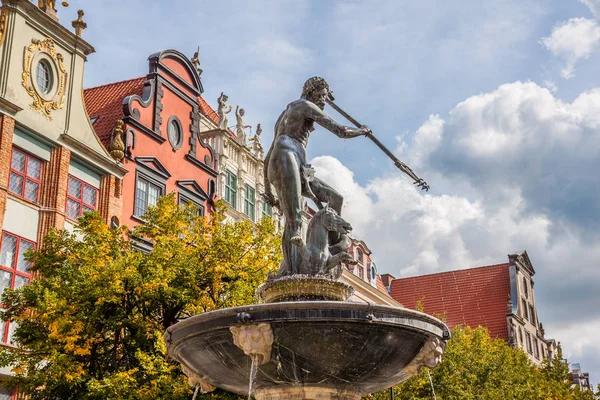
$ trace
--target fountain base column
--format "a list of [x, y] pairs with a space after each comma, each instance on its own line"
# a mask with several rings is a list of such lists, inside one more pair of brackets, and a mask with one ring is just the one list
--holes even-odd
[[258, 400], [318, 400], [358, 400], [361, 398], [361, 394], [357, 392], [340, 391], [333, 388], [313, 386], [286, 386], [282, 387], [276, 387], [254, 391], [254, 397]]

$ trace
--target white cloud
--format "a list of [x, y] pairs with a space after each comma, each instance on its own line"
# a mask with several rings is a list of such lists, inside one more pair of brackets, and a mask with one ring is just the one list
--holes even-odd
[[574, 71], [576, 63], [580, 60], [588, 58], [593, 51], [600, 39], [600, 28], [595, 20], [582, 18], [572, 18], [567, 21], [554, 27], [550, 36], [542, 39], [542, 44], [554, 55], [563, 58], [566, 64], [561, 70], [561, 75], [565, 80], [574, 77]]
[[588, 7], [596, 19], [600, 19], [600, 0], [579, 0]]
[[596, 172], [600, 167], [600, 88], [581, 93], [572, 103], [566, 103], [554, 97], [549, 90], [531, 82], [504, 84], [491, 92], [473, 96], [456, 105], [445, 119], [438, 115], [430, 116], [410, 140], [400, 139], [403, 157], [419, 167], [421, 174], [434, 188], [428, 195], [416, 189], [407, 177], [399, 172], [373, 178], [365, 185], [357, 184], [352, 172], [333, 157], [319, 157], [313, 160], [318, 176], [342, 192], [346, 200], [343, 216], [355, 226], [354, 235], [366, 241], [380, 270], [398, 276], [408, 276], [506, 262], [508, 252], [527, 250], [536, 269], [536, 299], [540, 321], [546, 325], [546, 335], [561, 341], [572, 362], [581, 361], [583, 369], [598, 370], [600, 366], [590, 355], [600, 354], [600, 348], [587, 338], [600, 336], [599, 284], [600, 274], [597, 265], [600, 255], [600, 188]]

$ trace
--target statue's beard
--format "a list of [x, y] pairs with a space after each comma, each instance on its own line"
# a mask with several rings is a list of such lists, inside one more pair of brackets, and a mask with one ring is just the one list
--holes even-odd
[[316, 99], [313, 99], [312, 102], [316, 105], [322, 110], [324, 110], [325, 104], [326, 104], [324, 99], [320, 98]]

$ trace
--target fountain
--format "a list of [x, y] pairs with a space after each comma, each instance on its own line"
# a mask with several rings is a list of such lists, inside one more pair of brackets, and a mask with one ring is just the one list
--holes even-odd
[[[277, 122], [275, 139], [266, 159], [266, 199], [276, 204], [269, 182], [275, 187], [286, 221], [282, 244], [284, 257], [278, 274], [259, 287], [258, 293], [262, 303], [204, 313], [182, 321], [168, 328], [165, 335], [169, 356], [180, 363], [191, 384], [206, 392], [217, 387], [243, 395], [252, 395], [259, 400], [300, 399], [359, 399], [361, 395], [385, 389], [419, 373], [423, 367], [435, 368], [440, 362], [446, 341], [450, 336], [447, 326], [434, 317], [409, 309], [347, 301], [353, 293], [352, 287], [338, 280], [341, 273], [341, 263], [354, 263], [353, 258], [347, 251], [351, 226], [340, 217], [342, 198], [338, 193], [314, 176], [304, 157], [304, 147], [314, 121], [343, 138], [372, 134], [367, 127], [349, 128], [338, 124], [323, 113], [324, 103], [334, 100], [323, 78], [311, 78], [306, 82], [301, 99], [290, 103]], [[316, 201], [319, 210], [308, 224], [306, 240], [301, 237], [298, 217], [301, 212], [302, 194]]]

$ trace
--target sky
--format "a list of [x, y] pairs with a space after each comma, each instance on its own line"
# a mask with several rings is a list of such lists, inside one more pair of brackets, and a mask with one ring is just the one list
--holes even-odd
[[[62, 24], [75, 19], [77, 8], [83, 8], [88, 26], [82, 36], [96, 48], [85, 66], [85, 88], [146, 75], [148, 55], [170, 47], [191, 56], [199, 45], [205, 98], [214, 108], [220, 91], [228, 94], [231, 103], [245, 108], [247, 124], [263, 124], [263, 144], [270, 144], [274, 122], [287, 103], [298, 98], [305, 79], [317, 75], [325, 77], [334, 91], [337, 104], [372, 129], [375, 135], [432, 187], [428, 193], [419, 191], [374, 144], [364, 137], [344, 141], [321, 128], [312, 133], [307, 151], [318, 175], [345, 195], [344, 216], [354, 227], [353, 235], [369, 244], [380, 273], [403, 277], [507, 262], [507, 254], [526, 249], [535, 269], [535, 294], [539, 320], [544, 324], [546, 336], [562, 342], [564, 355], [590, 373], [592, 382], [600, 382], [600, 318], [600, 68], [600, 0], [463, 0], [285, 1], [192, 1], [106, 0], [99, 2], [72, 0], [69, 8], [58, 10]], [[343, 118], [327, 107], [332, 116], [345, 124]]]

